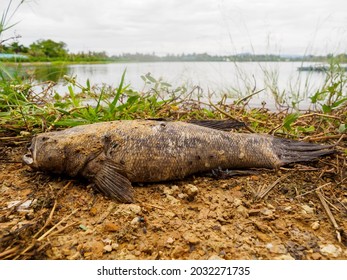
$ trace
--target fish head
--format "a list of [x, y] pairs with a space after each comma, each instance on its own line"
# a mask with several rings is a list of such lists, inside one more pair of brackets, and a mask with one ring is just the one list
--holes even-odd
[[38, 135], [34, 137], [28, 150], [29, 153], [25, 154], [22, 159], [24, 163], [34, 169], [40, 170], [47, 171], [60, 174], [64, 172], [64, 167], [65, 157], [64, 148], [58, 145], [57, 140], [48, 136], [44, 134], [42, 135]]

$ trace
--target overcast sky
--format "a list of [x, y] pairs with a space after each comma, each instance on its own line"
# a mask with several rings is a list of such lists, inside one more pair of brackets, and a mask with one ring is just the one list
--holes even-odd
[[[39, 39], [49, 39], [66, 42], [70, 51], [106, 51], [109, 55], [127, 52], [155, 53], [161, 55], [169, 53], [188, 53], [233, 54], [247, 52], [257, 53], [294, 54], [322, 54], [347, 52], [347, 0], [185, 0], [29, 0], [18, 10], [11, 22], [19, 22], [14, 28], [3, 34], [3, 38], [11, 36], [15, 33], [21, 36], [19, 43], [27, 45]], [[9, 0], [0, 0], [0, 12], [7, 6]], [[13, 4], [19, 1], [13, 0]]]

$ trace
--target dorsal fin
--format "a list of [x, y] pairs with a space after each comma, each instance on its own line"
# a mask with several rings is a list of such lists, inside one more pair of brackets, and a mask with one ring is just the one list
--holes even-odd
[[235, 120], [189, 120], [188, 123], [194, 124], [200, 126], [207, 127], [213, 129], [225, 131], [229, 131], [232, 129], [244, 127], [246, 126], [244, 122], [242, 122]]
[[[182, 121], [185, 122], [190, 123], [196, 125], [205, 127], [213, 129], [225, 131], [229, 131], [232, 129], [240, 128], [242, 127], [246, 127], [246, 124], [243, 122], [235, 120], [210, 120], [212, 119], [207, 120], [203, 120], [191, 119], [193, 120]], [[162, 121], [171, 122], [175, 120], [164, 118], [147, 118], [146, 120]]]

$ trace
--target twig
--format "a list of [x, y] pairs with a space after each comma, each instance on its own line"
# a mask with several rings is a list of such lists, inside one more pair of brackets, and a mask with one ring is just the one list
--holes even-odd
[[329, 118], [331, 118], [341, 120], [341, 118], [334, 115], [330, 115], [319, 113], [312, 113], [308, 114], [305, 114], [298, 117], [298, 119], [305, 118], [305, 117], [318, 116]]
[[[76, 209], [66, 217], [64, 218], [50, 229], [40, 237], [32, 242], [29, 246], [17, 255], [14, 259], [18, 259], [20, 256], [25, 254], [25, 253], [29, 251], [35, 246], [36, 242], [40, 242], [41, 241], [49, 235], [50, 235], [53, 230], [70, 217], [78, 211], [80, 209]], [[35, 234], [35, 238], [37, 235], [39, 234]], [[41, 229], [39, 232], [40, 232], [43, 230]], [[59, 232], [61, 231], [63, 230], [59, 230]], [[65, 225], [64, 230], [66, 227]], [[53, 213], [53, 211], [50, 212]]]
[[20, 247], [18, 246], [11, 248], [5, 251], [0, 253], [0, 259], [4, 259], [9, 255], [17, 251]]
[[78, 211], [80, 209], [76, 209], [66, 217], [61, 220], [61, 221], [56, 224], [46, 232], [40, 237], [36, 240], [38, 241], [41, 241], [49, 235], [50, 235], [51, 232], [62, 223], [68, 219]]
[[56, 231], [49, 236], [52, 236], [58, 234], [61, 232], [62, 232], [66, 229], [70, 227], [78, 224], [78, 222], [73, 222]]
[[116, 206], [116, 204], [112, 202], [111, 202], [106, 211], [99, 219], [96, 223], [99, 224], [103, 222], [113, 210]]
[[304, 196], [311, 193], [319, 190], [329, 185], [331, 185], [331, 182], [329, 182], [327, 183], [322, 185], [312, 190], [306, 192], [302, 194], [295, 196], [295, 198], [303, 197]]
[[285, 179], [291, 175], [293, 174], [290, 173], [288, 174], [287, 174], [277, 179], [276, 181], [263, 191], [256, 195], [256, 199], [262, 199], [269, 194], [269, 193], [277, 184]]
[[[213, 104], [211, 100], [210, 99], [209, 97], [209, 102], [210, 106], [211, 106], [218, 111], [228, 117], [236, 121], [240, 121], [238, 119], [234, 117], [230, 114]], [[249, 131], [253, 133], [255, 133], [255, 131], [251, 128], [249, 126], [245, 125], [245, 128]]]
[[36, 238], [49, 224], [52, 220], [54, 212], [56, 208], [57, 204], [57, 200], [55, 200], [53, 207], [44, 225], [33, 237]]
[[252, 93], [242, 98], [237, 100], [235, 104], [236, 105], [238, 105], [244, 101], [247, 101], [245, 100], [249, 99], [255, 95], [263, 91], [264, 91], [264, 89], [260, 89], [262, 90], [259, 90], [255, 92], [254, 93], [254, 89]]
[[304, 140], [316, 141], [325, 140], [335, 139], [339, 139], [338, 142], [339, 142], [345, 137], [344, 133], [343, 135], [331, 135], [315, 137], [305, 137]]
[[341, 239], [340, 228], [337, 223], [326, 201], [323, 195], [320, 190], [316, 190], [316, 193], [321, 202], [322, 205], [325, 211], [329, 218], [335, 229], [336, 234], [337, 238], [338, 241], [341, 242]]

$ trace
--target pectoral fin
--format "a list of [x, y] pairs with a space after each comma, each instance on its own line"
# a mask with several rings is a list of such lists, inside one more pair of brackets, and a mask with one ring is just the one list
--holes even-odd
[[103, 193], [109, 197], [117, 200], [124, 203], [130, 203], [134, 202], [134, 198], [133, 189], [131, 183], [124, 173], [120, 166], [109, 160], [106, 160], [103, 165], [103, 166], [95, 176], [94, 178], [94, 182], [99, 190]]

